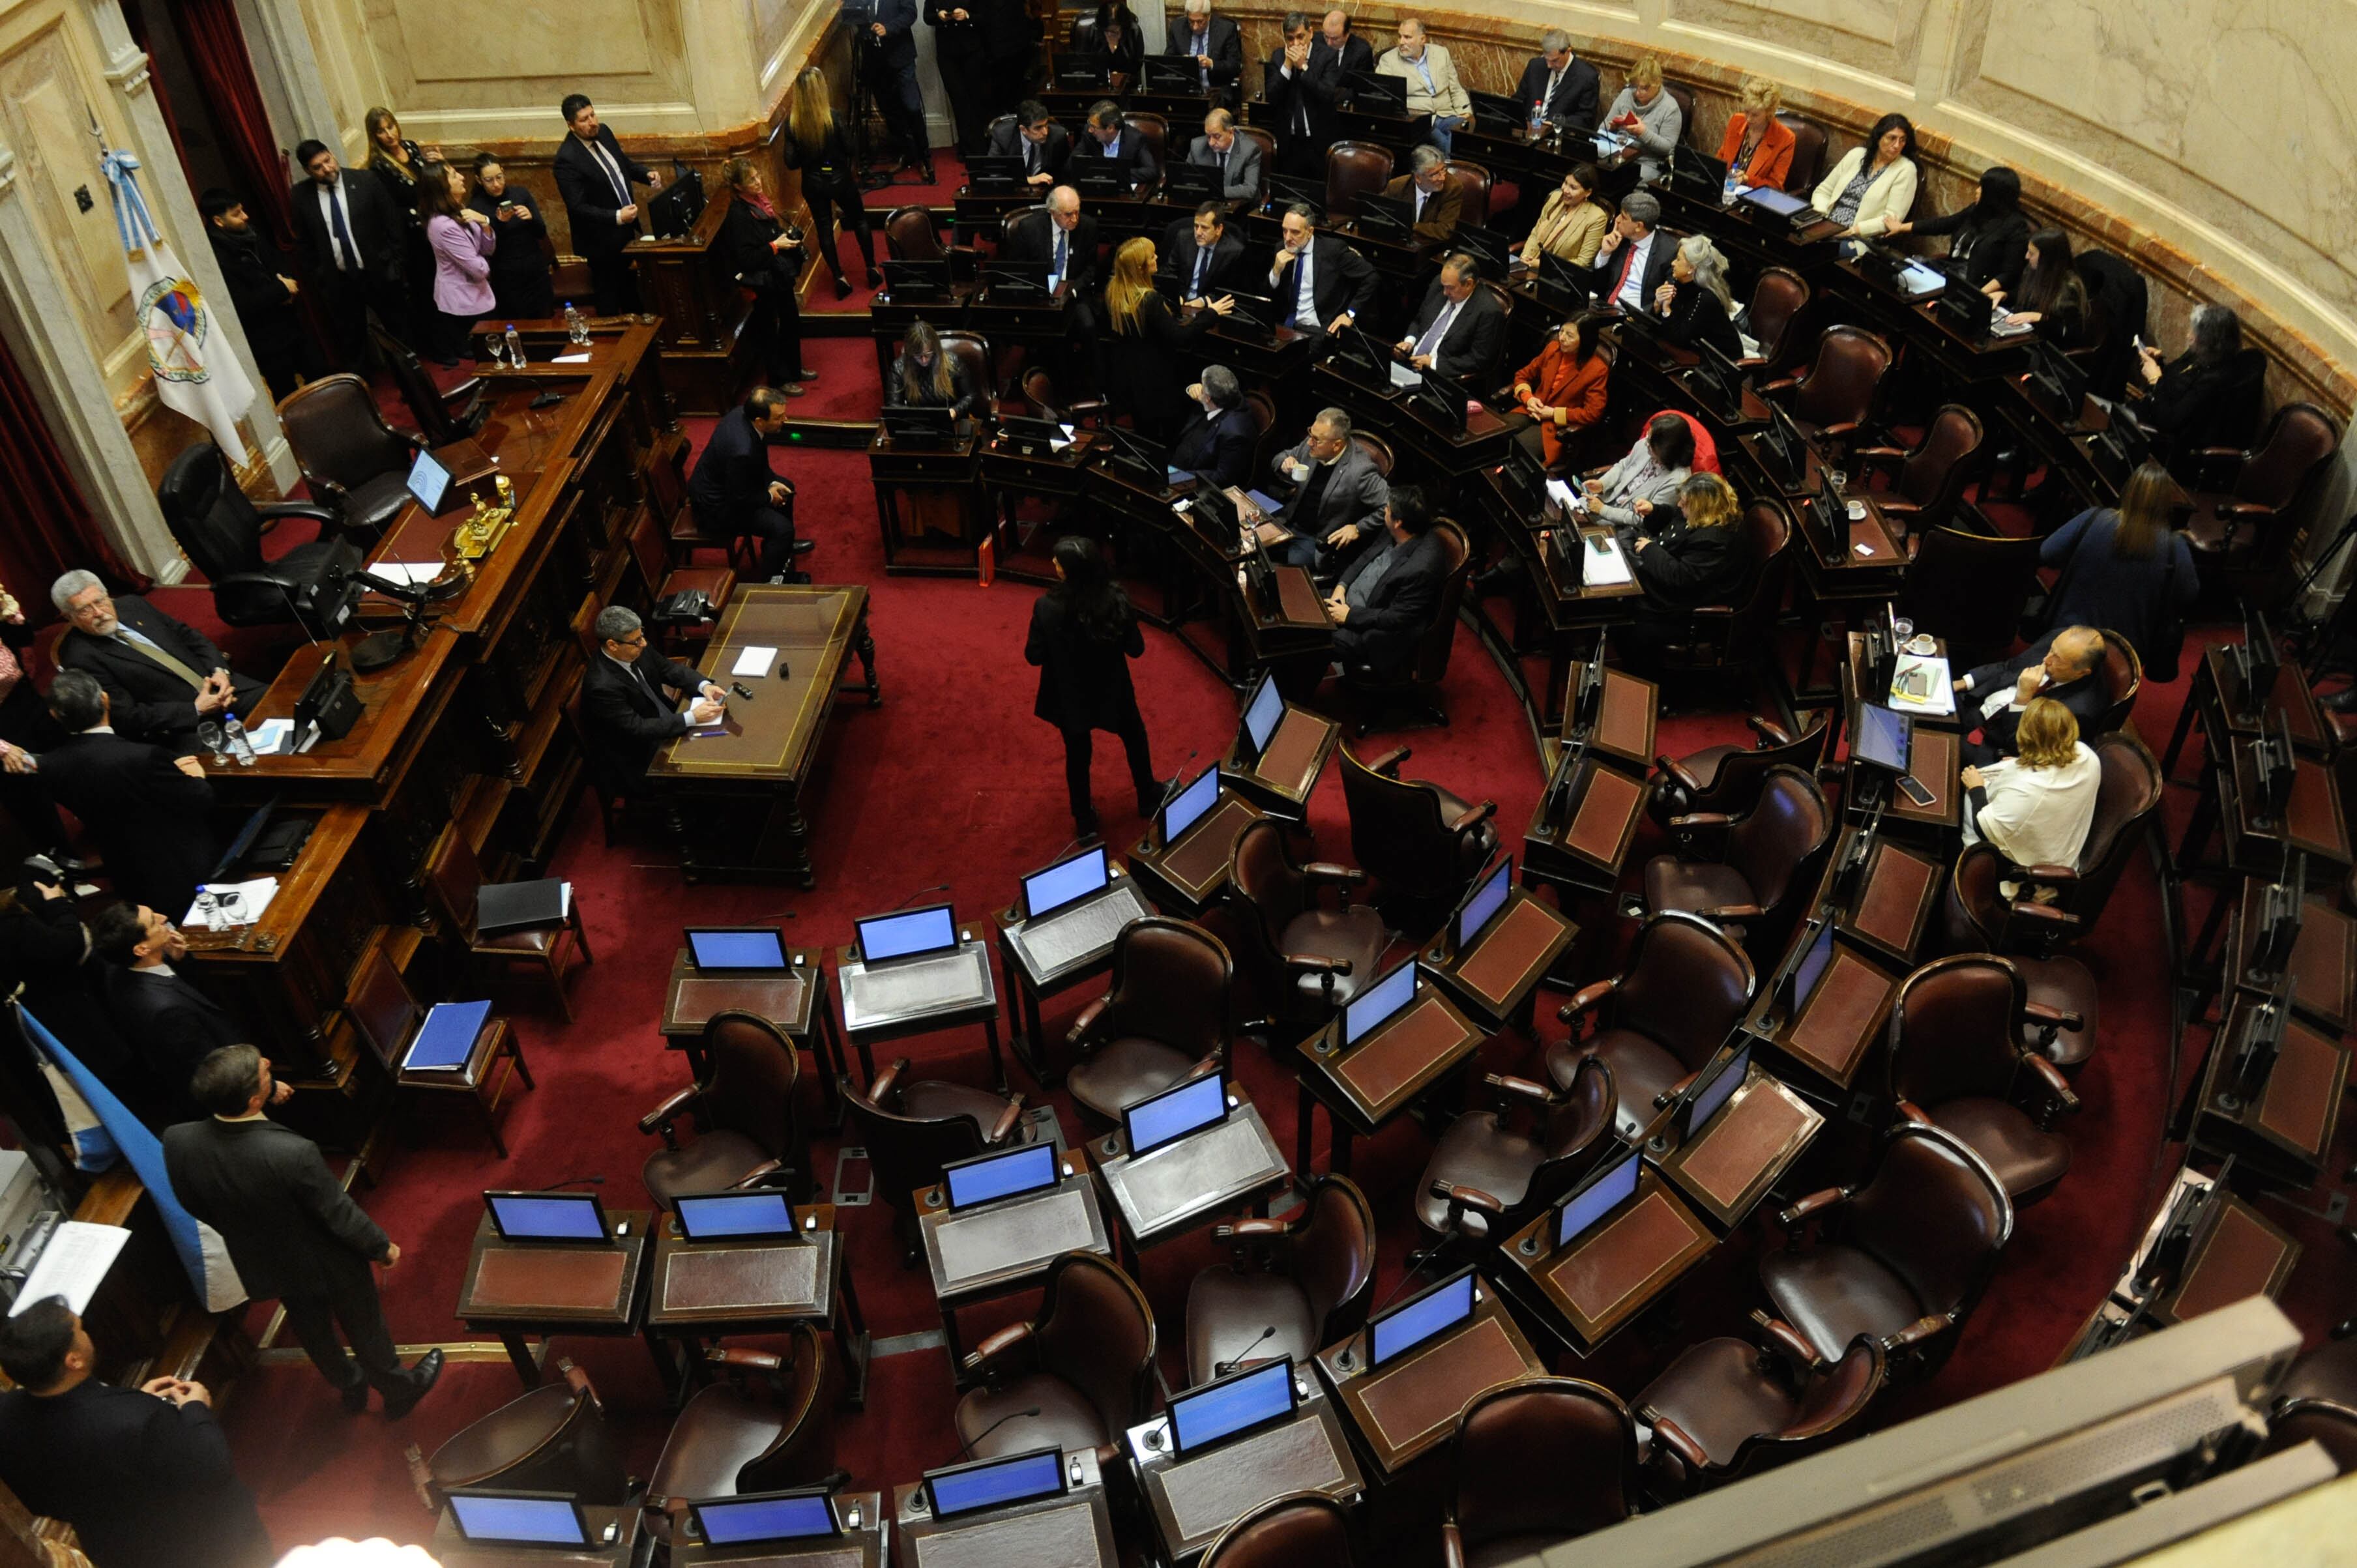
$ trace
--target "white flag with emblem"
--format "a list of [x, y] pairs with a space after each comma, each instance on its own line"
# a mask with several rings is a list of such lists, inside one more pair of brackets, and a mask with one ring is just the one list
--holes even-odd
[[135, 178], [139, 161], [131, 154], [104, 150], [100, 153], [125, 256], [135, 321], [145, 339], [147, 360], [160, 402], [206, 427], [233, 467], [243, 464], [247, 454], [237, 427], [237, 417], [254, 402], [252, 383], [219, 330], [219, 321], [192, 276], [183, 268], [156, 226]]

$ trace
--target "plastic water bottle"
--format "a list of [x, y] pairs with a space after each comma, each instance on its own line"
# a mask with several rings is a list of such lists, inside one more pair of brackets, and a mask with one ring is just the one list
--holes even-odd
[[1721, 206], [1730, 208], [1735, 204], [1743, 187], [1743, 181], [1739, 171], [1731, 165], [1726, 176]]
[[1544, 100], [1534, 101], [1531, 108], [1528, 129], [1530, 139], [1535, 143], [1542, 137], [1545, 123], [1544, 117], [1545, 104]]
[[589, 343], [589, 335], [585, 319], [571, 302], [566, 301], [563, 317], [569, 343], [579, 347]]
[[224, 736], [240, 767], [254, 767], [258, 760], [257, 755], [242, 724], [233, 713], [224, 714], [223, 726]]
[[519, 369], [522, 368], [526, 362], [520, 338], [514, 324], [509, 323], [506, 327], [503, 338], [505, 349], [511, 364]]

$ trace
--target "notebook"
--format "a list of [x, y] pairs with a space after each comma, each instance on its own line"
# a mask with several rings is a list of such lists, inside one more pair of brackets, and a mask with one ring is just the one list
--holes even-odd
[[403, 1069], [446, 1069], [464, 1065], [490, 1016], [491, 1003], [485, 1001], [436, 1004], [429, 1011], [404, 1058]]

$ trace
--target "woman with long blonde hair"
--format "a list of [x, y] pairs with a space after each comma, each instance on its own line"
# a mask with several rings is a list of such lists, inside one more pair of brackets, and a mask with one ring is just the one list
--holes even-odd
[[1158, 442], [1168, 442], [1189, 416], [1184, 388], [1192, 378], [1179, 373], [1179, 361], [1203, 335], [1233, 309], [1232, 297], [1222, 295], [1183, 323], [1154, 285], [1157, 252], [1152, 241], [1142, 236], [1125, 241], [1116, 252], [1105, 295], [1106, 338], [1104, 342], [1103, 383], [1109, 405], [1116, 413], [1127, 413], [1136, 429]]
[[1755, 545], [1742, 523], [1740, 503], [1730, 484], [1719, 474], [1695, 471], [1680, 483], [1674, 503], [1636, 503], [1641, 527], [1616, 531], [1644, 597], [1635, 622], [1614, 635], [1614, 646], [1636, 670], [1673, 641], [1690, 633], [1694, 611], [1702, 606], [1741, 602], [1760, 569]]
[[388, 107], [373, 106], [365, 113], [363, 124], [369, 145], [367, 166], [404, 217], [404, 261], [414, 320], [422, 323], [433, 320], [436, 261], [425, 233], [426, 212], [420, 208], [419, 178], [426, 161], [440, 161], [440, 148], [422, 149], [417, 143], [404, 136], [397, 118]]
[[2017, 755], [1982, 767], [1965, 767], [1959, 778], [1968, 795], [1963, 830], [1967, 843], [1984, 839], [2018, 866], [2050, 865], [2075, 867], [2091, 825], [2101, 785], [2101, 761], [2079, 737], [2078, 720], [2061, 702], [2042, 695], [2029, 702], [2017, 727]]
[[785, 149], [787, 166], [802, 173], [802, 194], [811, 216], [810, 240], [834, 276], [837, 298], [847, 297], [853, 291], [840, 259], [838, 227], [856, 232], [868, 288], [879, 288], [883, 281], [875, 261], [875, 242], [860, 188], [857, 167], [834, 105], [831, 85], [821, 67], [806, 67], [797, 79], [789, 118]]

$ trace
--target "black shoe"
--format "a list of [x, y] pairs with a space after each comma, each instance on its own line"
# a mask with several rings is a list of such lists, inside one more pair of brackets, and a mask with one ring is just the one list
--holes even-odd
[[383, 1402], [384, 1414], [388, 1420], [400, 1420], [410, 1412], [438, 1379], [444, 1364], [444, 1352], [436, 1348], [426, 1352], [405, 1374], [406, 1382], [401, 1389], [385, 1392]]
[[371, 1388], [364, 1379], [342, 1390], [340, 1396], [342, 1407], [346, 1413], [355, 1416], [363, 1413], [368, 1406]]
[[796, 539], [791, 547], [791, 553], [796, 554], [807, 553], [814, 550], [815, 541], [808, 539]]
[[871, 265], [866, 272], [866, 278], [867, 286], [872, 289], [879, 289], [883, 286], [884, 279], [879, 271]]
[[1092, 810], [1082, 813], [1075, 813], [1074, 820], [1076, 836], [1084, 839], [1098, 836], [1100, 830], [1100, 823], [1096, 813]]
[[852, 286], [846, 278], [837, 275], [834, 284], [835, 295], [839, 300], [848, 298], [852, 292]]
[[938, 180], [932, 162], [928, 157], [922, 164], [921, 170], [923, 178], [922, 182], [928, 186], [937, 184]]
[[800, 381], [814, 381], [821, 377], [819, 371], [805, 369], [795, 373], [791, 379]]

